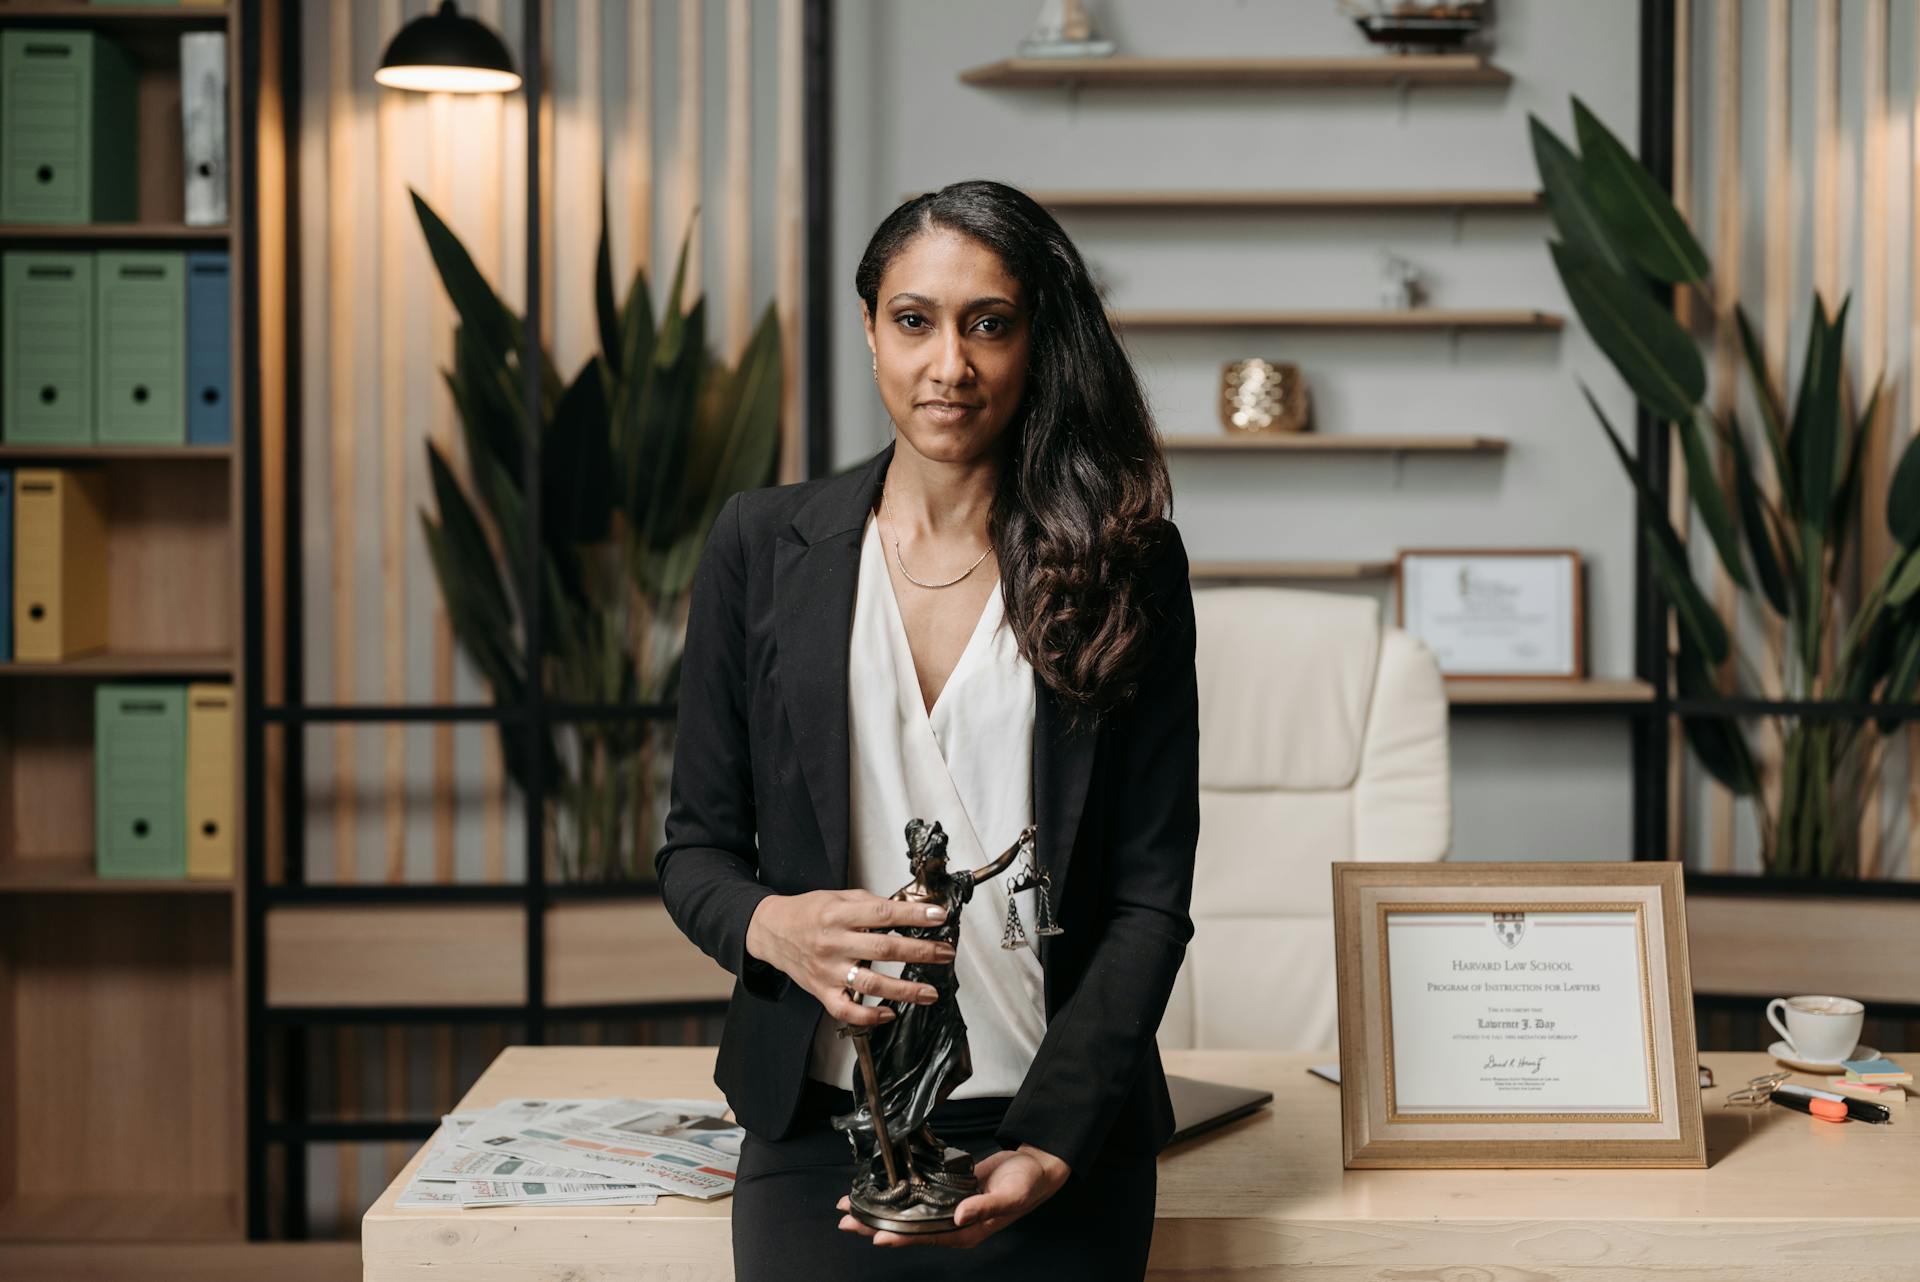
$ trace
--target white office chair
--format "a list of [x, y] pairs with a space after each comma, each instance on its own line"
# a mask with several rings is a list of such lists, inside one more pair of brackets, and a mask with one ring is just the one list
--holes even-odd
[[1381, 625], [1377, 602], [1356, 596], [1272, 588], [1210, 588], [1195, 591], [1200, 731], [1201, 826], [1192, 909], [1196, 932], [1158, 1033], [1162, 1048], [1332, 1049], [1338, 1045], [1329, 863], [1340, 860], [1439, 860], [1449, 845], [1448, 706], [1441, 675], [1430, 651], [1407, 633]]

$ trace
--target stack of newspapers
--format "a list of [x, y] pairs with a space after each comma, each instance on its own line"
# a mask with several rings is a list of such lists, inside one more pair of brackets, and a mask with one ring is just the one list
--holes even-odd
[[652, 1205], [662, 1193], [707, 1200], [732, 1192], [743, 1130], [724, 1119], [725, 1105], [715, 1100], [623, 1099], [511, 1099], [483, 1112], [447, 1114], [426, 1147], [425, 1155], [396, 1203], [398, 1207], [495, 1207], [513, 1205]]

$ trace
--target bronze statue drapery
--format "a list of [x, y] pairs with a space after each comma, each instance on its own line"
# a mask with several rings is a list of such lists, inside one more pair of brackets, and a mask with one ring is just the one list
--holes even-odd
[[[953, 964], [908, 962], [900, 977], [935, 989], [935, 1002], [886, 1001], [895, 1018], [879, 1025], [842, 1027], [839, 1034], [857, 1039], [858, 1062], [852, 1083], [855, 1109], [832, 1119], [833, 1126], [847, 1134], [856, 1162], [849, 1204], [855, 1217], [870, 1226], [900, 1232], [932, 1232], [952, 1229], [952, 1209], [978, 1187], [970, 1155], [939, 1140], [926, 1120], [935, 1106], [972, 1075], [967, 1030], [957, 998], [958, 982]], [[957, 952], [963, 911], [978, 883], [999, 876], [1023, 850], [1032, 862], [1035, 828], [1029, 825], [1003, 854], [979, 869], [948, 871], [946, 835], [939, 825], [914, 818], [905, 828], [913, 880], [889, 898], [945, 907], [945, 920], [923, 926], [890, 927], [888, 931], [949, 943]]]

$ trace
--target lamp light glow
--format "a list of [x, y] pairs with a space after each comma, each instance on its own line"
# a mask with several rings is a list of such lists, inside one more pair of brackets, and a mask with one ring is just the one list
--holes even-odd
[[478, 20], [459, 14], [453, 0], [444, 0], [436, 12], [405, 24], [389, 43], [373, 76], [377, 83], [393, 88], [420, 92], [505, 93], [517, 89], [523, 83], [504, 44], [494, 32]]

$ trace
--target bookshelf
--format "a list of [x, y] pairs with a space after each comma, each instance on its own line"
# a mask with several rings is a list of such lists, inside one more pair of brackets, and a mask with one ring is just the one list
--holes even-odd
[[[277, 25], [275, 4], [120, 5], [0, 1], [0, 30], [87, 31], [121, 46], [133, 65], [138, 171], [134, 219], [74, 224], [0, 223], [0, 250], [226, 250], [231, 446], [0, 443], [0, 467], [84, 469], [105, 477], [107, 644], [60, 662], [0, 661], [0, 1276], [220, 1276], [246, 1239], [242, 879], [107, 879], [95, 875], [95, 694], [103, 682], [231, 684], [237, 697], [244, 676], [241, 591], [243, 481], [256, 325], [248, 302], [263, 264], [247, 228], [260, 88], [276, 61], [258, 56]], [[180, 36], [197, 31], [225, 32], [229, 222], [211, 227], [185, 224]], [[245, 828], [240, 806], [241, 718], [233, 717], [234, 828]]]

